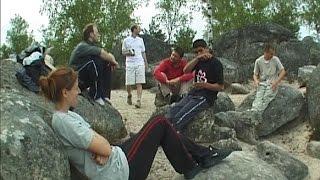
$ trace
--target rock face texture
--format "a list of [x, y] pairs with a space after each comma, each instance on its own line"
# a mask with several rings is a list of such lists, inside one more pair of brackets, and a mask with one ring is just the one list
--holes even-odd
[[[1, 84], [0, 82], [1, 121], [0, 125], [1, 131], [0, 137], [1, 145], [1, 179], [23, 179], [27, 178], [42, 179], [68, 179], [70, 176], [70, 171], [68, 159], [62, 148], [63, 147], [51, 128], [51, 120], [54, 109], [54, 105], [46, 100], [41, 96], [26, 89], [19, 84], [15, 76], [16, 69], [21, 68], [21, 65], [8, 60], [2, 60], [0, 68]], [[85, 118], [91, 125], [93, 129], [105, 137], [111, 142], [114, 142], [127, 134], [120, 113], [111, 106], [107, 106], [102, 107], [97, 104], [91, 104], [86, 98], [79, 96], [79, 105], [73, 110]]]
[[301, 87], [302, 85], [302, 87], [306, 86], [307, 82], [308, 82], [313, 71], [316, 67], [317, 66], [309, 65], [308, 66], [304, 66], [299, 68], [298, 71], [298, 81]]
[[234, 30], [226, 33], [212, 45], [216, 52], [216, 56], [226, 59], [226, 64], [229, 64], [229, 72], [228, 70], [229, 78], [226, 79], [232, 82], [244, 82], [252, 78], [253, 68], [255, 60], [263, 54], [263, 50], [265, 43], [272, 43], [276, 49], [276, 54], [280, 59], [288, 73], [288, 78], [291, 79], [296, 78], [298, 72], [298, 68], [307, 65], [317, 65], [320, 61], [320, 47], [319, 43], [314, 42], [310, 36], [301, 41], [297, 40], [289, 30], [279, 25], [269, 23], [271, 24], [254, 25], [250, 25], [241, 29]]
[[277, 146], [276, 145], [266, 141], [261, 143], [257, 146], [257, 150], [259, 158], [269, 163], [270, 164], [274, 167], [281, 170], [280, 171], [289, 179], [296, 180], [304, 179], [308, 174], [308, 167], [303, 163], [299, 160], [293, 157], [287, 152], [283, 149]]
[[[212, 167], [204, 172], [202, 172], [195, 176], [194, 180], [200, 180], [207, 179], [218, 180], [222, 179], [235, 180], [246, 180], [250, 179], [269, 180], [287, 180], [287, 178], [282, 174], [280, 170], [275, 168], [271, 165], [264, 161], [258, 158], [254, 153], [244, 152], [239, 151], [237, 152], [233, 152], [229, 157], [224, 160], [219, 164]], [[179, 175], [174, 178], [176, 180], [182, 180], [183, 176]]]
[[[257, 120], [259, 124], [257, 126], [257, 136], [264, 136], [269, 134], [273, 132], [283, 125], [298, 118], [304, 118], [305, 106], [306, 103], [303, 96], [301, 92], [294, 88], [286, 85], [283, 85], [278, 87], [279, 88], [276, 96], [268, 105], [262, 112], [262, 116], [260, 120], [258, 118]], [[237, 111], [245, 111], [251, 109], [252, 103], [255, 97], [255, 93], [251, 93], [242, 103], [239, 107]]]
[[307, 147], [307, 151], [310, 156], [320, 159], [320, 141], [312, 141], [308, 143]]
[[66, 179], [70, 176], [68, 159], [62, 150], [62, 146], [52, 130], [44, 120], [36, 113], [30, 112], [31, 101], [21, 100], [26, 98], [18, 92], [13, 92], [9, 90], [1, 89], [1, 110], [0, 108], [1, 116], [1, 133], [0, 137], [1, 143], [1, 179], [23, 179], [27, 178], [42, 179]]
[[309, 83], [307, 85], [307, 95], [308, 113], [309, 117], [312, 128], [314, 133], [312, 138], [319, 141], [320, 139], [320, 92], [320, 63], [315, 70], [312, 73], [310, 77]]

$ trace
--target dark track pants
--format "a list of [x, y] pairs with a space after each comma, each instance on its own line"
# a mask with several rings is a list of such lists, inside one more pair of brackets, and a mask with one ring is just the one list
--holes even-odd
[[189, 153], [184, 144], [184, 141], [188, 142], [187, 140], [183, 139], [181, 135], [177, 133], [170, 123], [165, 117], [161, 116], [156, 116], [148, 121], [144, 126], [139, 132], [139, 133], [125, 142], [119, 145], [122, 149], [126, 155], [129, 165], [129, 179], [134, 180], [140, 180], [145, 179], [148, 175], [155, 156], [159, 146], [162, 147], [167, 157], [171, 164], [174, 168], [176, 172], [183, 174], [193, 169], [196, 165], [196, 163]]
[[171, 122], [177, 131], [182, 132], [182, 134], [185, 130], [187, 126], [194, 118], [197, 114], [203, 111], [209, 107], [210, 107], [205, 97], [201, 96], [198, 96], [188, 95], [183, 98], [177, 103], [175, 105], [171, 106], [167, 115], [168, 118]]
[[79, 78], [79, 86], [81, 90], [83, 90], [89, 87], [89, 93], [90, 97], [94, 99], [103, 98], [107, 97], [110, 98], [111, 82], [111, 68], [106, 61], [102, 60], [103, 59], [95, 58], [97, 59], [92, 59], [90, 60], [85, 64], [77, 69]]

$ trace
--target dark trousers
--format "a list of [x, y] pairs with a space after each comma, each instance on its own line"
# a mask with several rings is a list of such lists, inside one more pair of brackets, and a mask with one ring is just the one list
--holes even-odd
[[183, 133], [190, 122], [193, 121], [195, 116], [199, 113], [210, 107], [205, 97], [201, 96], [196, 96], [188, 94], [188, 95], [183, 98], [178, 102], [174, 105], [170, 107], [167, 116], [177, 131], [181, 132]]
[[109, 64], [105, 61], [99, 58], [92, 58], [85, 64], [77, 69], [79, 78], [79, 86], [81, 90], [86, 90], [89, 86], [89, 96], [94, 99], [103, 98], [107, 97], [110, 98], [111, 86], [111, 68]]
[[190, 142], [184, 139], [183, 135], [178, 134], [169, 121], [165, 117], [159, 116], [150, 119], [138, 133], [138, 134], [128, 140], [120, 145], [120, 146], [126, 155], [128, 161], [129, 167], [129, 180], [140, 180], [145, 179], [148, 175], [155, 156], [159, 146], [162, 147], [167, 157], [171, 164], [174, 168], [176, 172], [183, 174], [193, 169], [196, 165], [196, 163], [189, 153], [186, 146], [184, 141], [186, 141], [188, 146], [193, 146], [188, 144]]
[[105, 79], [104, 77], [106, 84], [106, 92], [105, 96], [102, 97], [106, 97], [110, 99], [111, 99], [111, 86], [112, 76], [112, 72], [110, 63], [108, 63], [107, 66], [107, 68], [105, 76], [104, 75]]

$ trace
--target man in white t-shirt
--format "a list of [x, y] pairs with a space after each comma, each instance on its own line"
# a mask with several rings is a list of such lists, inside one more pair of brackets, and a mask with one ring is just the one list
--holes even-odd
[[136, 109], [141, 107], [142, 85], [146, 82], [145, 77], [145, 72], [148, 67], [148, 64], [145, 51], [145, 47], [143, 39], [138, 36], [140, 32], [141, 31], [139, 26], [134, 24], [131, 28], [131, 30], [132, 34], [126, 38], [124, 40], [122, 46], [122, 54], [126, 56], [126, 83], [128, 95], [127, 99], [127, 103], [132, 106], [132, 101], [131, 86], [136, 85], [137, 89], [137, 102], [135, 105]]
[[278, 57], [274, 56], [275, 52], [275, 48], [268, 44], [267, 44], [264, 50], [264, 54], [255, 61], [253, 80], [254, 78], [254, 84], [257, 88], [257, 91], [255, 99], [252, 105], [252, 109], [259, 110], [263, 111], [275, 96], [277, 91], [277, 88], [280, 83], [285, 76], [286, 72]]

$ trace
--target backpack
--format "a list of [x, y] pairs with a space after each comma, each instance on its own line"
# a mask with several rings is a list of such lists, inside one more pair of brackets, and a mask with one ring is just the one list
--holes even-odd
[[[48, 75], [49, 71], [46, 67], [43, 54], [45, 49], [44, 47], [37, 45], [32, 45], [26, 49], [20, 54], [17, 57], [17, 62], [21, 63], [24, 67], [16, 71], [16, 76], [20, 84], [28, 89], [33, 92], [38, 93], [39, 91], [39, 84], [38, 82], [40, 78], [40, 76], [44, 76]], [[37, 56], [32, 56], [33, 53], [39, 55]], [[28, 59], [27, 63], [23, 60], [27, 60]]]

